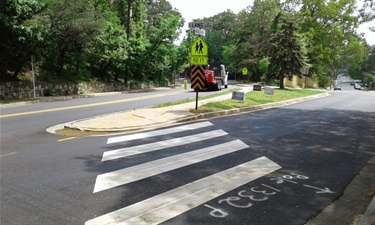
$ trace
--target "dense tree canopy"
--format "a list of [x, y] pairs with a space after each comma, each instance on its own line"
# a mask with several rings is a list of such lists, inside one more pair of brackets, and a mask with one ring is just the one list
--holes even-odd
[[268, 43], [267, 41], [270, 37], [275, 25], [275, 21], [280, 11], [280, 5], [278, 0], [255, 0], [253, 5], [240, 12], [238, 18], [239, 23], [236, 27], [236, 32], [235, 36], [237, 49], [233, 57], [237, 58], [239, 64], [238, 69], [246, 67], [251, 71], [251, 78], [255, 81], [259, 81], [263, 74], [259, 69], [259, 63], [263, 58], [267, 56], [267, 52], [266, 48]]
[[43, 39], [43, 37], [38, 24], [32, 21], [33, 17], [45, 8], [45, 4], [41, 1], [34, 0], [26, 1], [1, 0], [0, 5], [0, 79], [5, 79], [7, 70], [12, 71], [14, 76], [17, 76], [21, 71], [24, 65], [27, 61], [27, 57], [36, 51], [36, 47]]
[[307, 47], [309, 50], [308, 56], [309, 60], [312, 65], [311, 72], [320, 73], [329, 75], [333, 73], [333, 69], [341, 64], [339, 57], [345, 52], [348, 45], [347, 44], [353, 41], [357, 41], [358, 37], [355, 32], [356, 25], [356, 18], [354, 14], [355, 4], [355, 0], [339, 0], [341, 1], [331, 0], [322, 1], [320, 0], [291, 0], [286, 2], [286, 5], [292, 5], [300, 10], [293, 11], [296, 19], [299, 23], [300, 30], [307, 42]]
[[[166, 0], [1, 0], [0, 6], [0, 80], [11, 79], [15, 80], [29, 69], [27, 65], [28, 59], [31, 55], [35, 56], [38, 75], [38, 79], [57, 80], [95, 80], [123, 82], [127, 85], [140, 82], [166, 83], [172, 81], [174, 74], [183, 72], [189, 68], [189, 56], [190, 46], [196, 38], [193, 31], [187, 32], [187, 36], [179, 45], [175, 44], [185, 21], [177, 10]], [[367, 45], [362, 36], [356, 31], [359, 24], [375, 20], [375, 7], [372, 0], [364, 0], [356, 11], [356, 0], [289, 0], [285, 1], [273, 0], [255, 0], [253, 4], [236, 14], [229, 10], [208, 18], [198, 18], [194, 21], [212, 22], [213, 27], [206, 30], [205, 40], [209, 47], [209, 63], [224, 63], [232, 75], [239, 72], [245, 66], [251, 74], [247, 78], [254, 81], [276, 79], [281, 80], [284, 76], [299, 75], [300, 68], [309, 64], [311, 75], [334, 77], [341, 71], [346, 70], [356, 78], [374, 82], [374, 49]]]
[[16, 79], [22, 70], [26, 68], [27, 58], [34, 54], [39, 69], [40, 79], [64, 80], [84, 80], [97, 79], [105, 81], [116, 80], [122, 80], [126, 82], [166, 82], [171, 79], [170, 75], [174, 70], [178, 71], [182, 65], [186, 65], [187, 56], [183, 61], [179, 60], [178, 47], [173, 44], [179, 34], [184, 22], [179, 12], [172, 8], [169, 2], [165, 0], [142, 0], [136, 1], [130, 0], [6, 0], [0, 3], [1, 12], [0, 21], [1, 42], [0, 47], [0, 69], [1, 79]]

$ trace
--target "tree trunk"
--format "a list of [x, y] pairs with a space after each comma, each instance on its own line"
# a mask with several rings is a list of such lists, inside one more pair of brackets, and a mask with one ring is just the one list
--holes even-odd
[[124, 83], [126, 88], [128, 87], [128, 80], [129, 68], [126, 64], [126, 67], [124, 79]]
[[59, 52], [57, 67], [56, 69], [57, 69], [56, 73], [59, 75], [61, 75], [64, 67], [65, 59], [65, 51], [64, 49], [60, 49]]
[[14, 72], [12, 76], [13, 81], [14, 80], [17, 80], [17, 77], [20, 73], [22, 71], [23, 65], [19, 65], [19, 67], [18, 65]]
[[285, 89], [284, 84], [284, 75], [280, 75], [279, 78], [280, 76], [280, 81], [279, 79], [280, 83], [280, 89]]

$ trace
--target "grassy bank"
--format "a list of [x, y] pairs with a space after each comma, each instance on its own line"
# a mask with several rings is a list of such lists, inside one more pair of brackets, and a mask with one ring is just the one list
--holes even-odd
[[273, 95], [268, 95], [264, 94], [264, 90], [260, 91], [253, 91], [246, 93], [244, 97], [244, 101], [232, 100], [224, 100], [226, 101], [208, 103], [204, 105], [198, 107], [198, 110], [192, 109], [191, 112], [198, 113], [211, 112], [236, 108], [239, 108], [251, 106], [263, 104], [275, 102], [308, 96], [317, 94], [322, 93], [321, 91], [300, 89], [299, 90], [293, 89], [284, 89], [286, 90], [275, 89]]

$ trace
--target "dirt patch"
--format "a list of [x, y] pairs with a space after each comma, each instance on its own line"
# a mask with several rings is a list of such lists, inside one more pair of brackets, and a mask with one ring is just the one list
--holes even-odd
[[66, 128], [62, 129], [61, 129], [54, 132], [58, 135], [73, 137], [91, 136], [106, 135], [121, 133], [124, 133], [124, 131], [119, 132], [121, 131], [116, 132], [112, 131], [110, 132], [92, 131], [83, 131], [75, 129]]

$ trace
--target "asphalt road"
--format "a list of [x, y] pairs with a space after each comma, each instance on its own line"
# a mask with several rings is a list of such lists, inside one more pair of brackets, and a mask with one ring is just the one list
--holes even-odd
[[[21, 142], [24, 140], [23, 144], [27, 144], [30, 140], [25, 140], [30, 138], [35, 141], [40, 141], [45, 134], [44, 130], [49, 127], [54, 125], [99, 115], [145, 107], [163, 103], [191, 98], [195, 98], [195, 92], [191, 91], [186, 91], [182, 88], [171, 89], [167, 88], [165, 89], [157, 89], [149, 92], [131, 93], [105, 96], [90, 98], [78, 98], [66, 101], [46, 102], [35, 104], [23, 105], [15, 107], [5, 107], [1, 109], [0, 121], [1, 123], [1, 139], [3, 144]], [[7, 154], [14, 151], [11, 146], [3, 146], [2, 154]], [[199, 96], [214, 94], [216, 92], [200, 92]], [[231, 85], [229, 89], [237, 87]], [[36, 135], [42, 133], [42, 137]], [[223, 88], [223, 91], [228, 90]]]
[[[156, 137], [144, 132], [139, 133], [132, 139], [108, 144], [113, 137], [122, 136], [82, 137], [71, 140], [59, 141], [62, 137], [44, 132], [46, 127], [59, 123], [103, 113], [105, 107], [125, 107], [126, 103], [18, 116], [1, 119], [1, 224], [104, 224], [101, 219], [107, 222], [116, 217], [125, 224], [163, 224], [232, 224], [283, 225], [304, 224], [341, 195], [346, 186], [374, 154], [375, 110], [374, 92], [354, 91], [350, 84], [344, 83], [341, 91], [330, 91], [332, 96], [283, 107], [175, 126], [174, 130], [163, 134], [164, 129], [159, 129]], [[66, 104], [70, 102], [50, 103], [27, 106], [37, 110], [53, 107], [64, 107], [56, 104]], [[169, 97], [154, 98], [153, 102], [164, 101]], [[32, 111], [18, 107], [8, 110]], [[140, 217], [125, 218], [133, 213]], [[89, 103], [80, 99], [82, 105]]]

